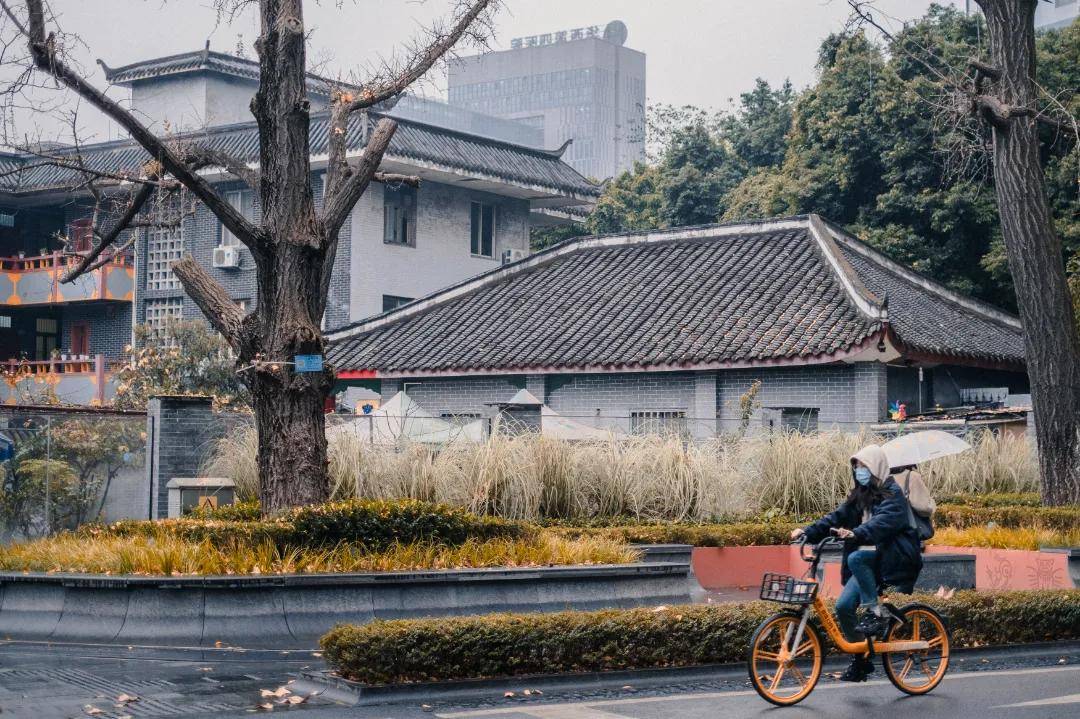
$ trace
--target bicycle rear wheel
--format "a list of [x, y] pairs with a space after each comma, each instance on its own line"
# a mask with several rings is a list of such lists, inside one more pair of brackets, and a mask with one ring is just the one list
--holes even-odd
[[950, 654], [950, 642], [947, 628], [941, 615], [932, 607], [922, 604], [909, 604], [898, 611], [906, 618], [903, 625], [896, 624], [889, 631], [885, 641], [927, 641], [930, 645], [929, 649], [890, 653], [883, 655], [883, 663], [886, 675], [899, 690], [908, 694], [917, 695], [929, 693], [942, 681], [948, 669]]
[[779, 706], [795, 705], [809, 695], [820, 678], [823, 654], [822, 643], [816, 630], [807, 622], [797, 648], [793, 646], [802, 616], [794, 612], [782, 612], [765, 619], [755, 632], [750, 643], [748, 659], [749, 677], [754, 688], [763, 699]]

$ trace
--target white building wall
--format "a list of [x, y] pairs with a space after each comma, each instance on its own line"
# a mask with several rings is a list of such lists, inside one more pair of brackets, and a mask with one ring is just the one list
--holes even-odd
[[[383, 185], [373, 182], [352, 211], [350, 234], [350, 321], [356, 321], [382, 312], [382, 295], [420, 298], [447, 286], [498, 267], [503, 250], [511, 248], [528, 250], [528, 202], [426, 181], [418, 188], [416, 241], [414, 247], [386, 244], [383, 240]], [[477, 257], [470, 254], [470, 203], [475, 200], [496, 204], [496, 237], [494, 258]]]
[[1036, 7], [1035, 24], [1036, 30], [1047, 30], [1064, 28], [1073, 22], [1080, 14], [1080, 0], [1051, 0], [1047, 2], [1040, 0]]

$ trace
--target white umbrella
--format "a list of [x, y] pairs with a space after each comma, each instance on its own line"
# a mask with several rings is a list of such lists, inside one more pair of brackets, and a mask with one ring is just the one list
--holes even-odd
[[971, 448], [970, 444], [956, 436], [940, 430], [925, 430], [902, 435], [882, 445], [884, 451], [889, 461], [890, 467], [894, 468], [917, 464], [934, 459], [961, 453]]

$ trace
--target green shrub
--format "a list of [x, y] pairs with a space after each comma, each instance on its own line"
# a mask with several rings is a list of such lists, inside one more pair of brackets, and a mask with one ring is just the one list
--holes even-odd
[[997, 492], [999, 493], [975, 494], [958, 494], [944, 497], [939, 500], [940, 504], [959, 505], [973, 507], [1029, 506], [1034, 507], [1041, 507], [1041, 498], [1037, 492]]
[[165, 534], [189, 541], [234, 542], [258, 543], [271, 540], [278, 548], [291, 547], [328, 548], [343, 543], [359, 545], [370, 551], [380, 551], [398, 544], [427, 544], [457, 546], [469, 540], [523, 539], [535, 536], [535, 529], [528, 524], [490, 517], [481, 517], [458, 508], [411, 500], [350, 500], [292, 510], [278, 517], [259, 519], [225, 519], [220, 517], [245, 517], [251, 505], [245, 503], [239, 511], [183, 518], [151, 521], [124, 520], [105, 526], [90, 527], [83, 531], [94, 534], [155, 536]]
[[789, 536], [792, 529], [802, 525], [789, 521], [770, 522], [740, 522], [721, 524], [698, 524], [678, 523], [631, 525], [598, 527], [551, 526], [550, 530], [570, 537], [585, 536], [598, 536], [638, 544], [688, 544], [699, 547], [726, 547], [785, 544], [790, 541]]
[[481, 517], [459, 508], [413, 500], [349, 500], [316, 506], [298, 508], [284, 516], [291, 523], [296, 540], [307, 546], [330, 546], [343, 542], [360, 544], [372, 549], [380, 549], [395, 543], [419, 542], [456, 545], [471, 539], [522, 538], [531, 533], [527, 524], [493, 517]]
[[976, 507], [946, 504], [938, 505], [934, 518], [935, 525], [958, 528], [981, 527], [992, 523], [1000, 527], [1011, 528], [1049, 529], [1064, 532], [1080, 530], [1080, 507], [1071, 506], [1057, 507], [1005, 506]]
[[[755, 602], [740, 604], [679, 606], [668, 608], [566, 612], [551, 614], [497, 614], [468, 617], [378, 621], [363, 626], [338, 625], [320, 640], [328, 663], [345, 677], [372, 684], [476, 678], [546, 673], [606, 671], [744, 661], [751, 634], [764, 617], [780, 608], [776, 604]], [[955, 647], [1053, 640], [1080, 640], [1080, 590], [987, 593], [961, 592], [947, 600], [928, 595], [911, 598], [937, 607], [947, 616]]]
[[252, 500], [211, 508], [195, 507], [186, 512], [183, 517], [193, 519], [240, 521], [256, 521], [262, 518], [260, 503], [256, 500]]

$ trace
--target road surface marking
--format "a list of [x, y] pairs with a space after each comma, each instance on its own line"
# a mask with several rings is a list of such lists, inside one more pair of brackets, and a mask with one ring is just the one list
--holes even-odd
[[[464, 719], [511, 714], [524, 714], [543, 719], [628, 719], [624, 716], [608, 710], [624, 705], [659, 702], [712, 700], [746, 696], [756, 696], [756, 691], [746, 690], [638, 697], [619, 699], [600, 699], [581, 702], [546, 704], [525, 704], [515, 703], [511, 706], [487, 709], [435, 713], [441, 719]], [[994, 671], [975, 671], [947, 675], [944, 681], [949, 683], [972, 678], [990, 678], [1080, 671], [1079, 665], [1060, 667], [1050, 667]], [[886, 679], [859, 683], [840, 683], [819, 685], [814, 691], [853, 689], [890, 684]], [[1062, 696], [1059, 703], [1066, 703]], [[604, 709], [593, 708], [601, 705]]]
[[1074, 694], [1056, 697], [1053, 697], [1005, 705], [996, 706], [990, 708], [1006, 708], [1029, 707], [1067, 704], [1080, 703], [1080, 694]]

